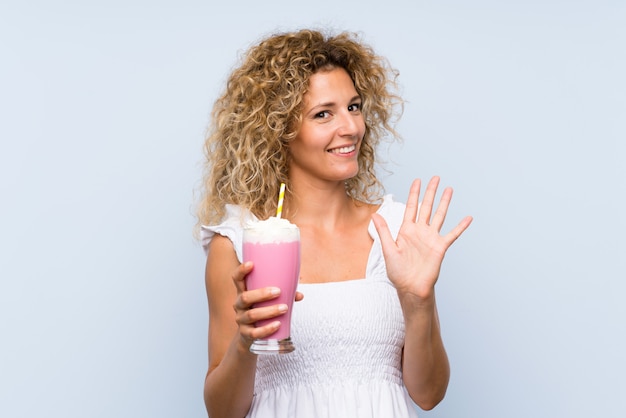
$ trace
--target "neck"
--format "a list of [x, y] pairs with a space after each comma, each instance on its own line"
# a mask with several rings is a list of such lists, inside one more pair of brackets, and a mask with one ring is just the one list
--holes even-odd
[[342, 183], [324, 184], [325, 185], [301, 184], [296, 183], [292, 185], [292, 192], [286, 205], [286, 217], [291, 221], [299, 225], [313, 225], [325, 228], [334, 228], [338, 225], [347, 222], [353, 214], [356, 207], [355, 201], [351, 197], [347, 195], [344, 184]]

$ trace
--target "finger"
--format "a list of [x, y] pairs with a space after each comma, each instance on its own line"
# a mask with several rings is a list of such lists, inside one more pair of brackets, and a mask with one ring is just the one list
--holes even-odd
[[[272, 321], [272, 318], [275, 318], [283, 314], [288, 310], [287, 305], [281, 304], [266, 307], [256, 308], [244, 311], [238, 313], [236, 320], [242, 335], [250, 339], [264, 338], [275, 332], [281, 325], [280, 320], [276, 320]], [[258, 322], [264, 320], [262, 325]]]
[[284, 314], [288, 310], [288, 306], [285, 304], [277, 304], [273, 305], [250, 309], [245, 311], [240, 314], [240, 318], [241, 324], [250, 325], [255, 324], [259, 321], [272, 319]]
[[245, 277], [252, 271], [253, 267], [253, 263], [249, 261], [241, 264], [237, 267], [233, 273], [232, 278], [238, 293], [242, 293], [242, 292], [246, 291]]
[[449, 246], [457, 240], [465, 230], [469, 227], [473, 220], [472, 216], [467, 216], [444, 237]]
[[443, 192], [439, 204], [431, 221], [431, 225], [437, 228], [437, 231], [440, 232], [443, 226], [452, 197], [453, 192], [452, 188], [447, 187]]
[[415, 222], [417, 216], [419, 205], [419, 198], [421, 186], [421, 179], [415, 179], [412, 183], [410, 188], [404, 213], [403, 222]]
[[259, 339], [263, 339], [268, 337], [276, 332], [281, 326], [281, 322], [277, 320], [263, 326], [250, 328], [248, 332], [247, 331], [248, 337], [252, 340]]
[[429, 182], [426, 188], [425, 194], [418, 213], [417, 221], [429, 224], [431, 216], [433, 204], [438, 186], [440, 180], [438, 176], [434, 176]]
[[295, 301], [299, 301], [303, 300], [304, 296], [302, 292], [297, 291], [295, 297]]
[[256, 289], [240, 293], [235, 302], [234, 307], [235, 310], [246, 310], [251, 308], [255, 304], [277, 298], [280, 293], [280, 288], [274, 287], [263, 287], [265, 288]]
[[384, 253], [386, 249], [391, 248], [396, 245], [395, 241], [390, 231], [387, 223], [383, 217], [377, 213], [372, 214], [372, 219], [374, 223], [375, 228], [379, 236]]

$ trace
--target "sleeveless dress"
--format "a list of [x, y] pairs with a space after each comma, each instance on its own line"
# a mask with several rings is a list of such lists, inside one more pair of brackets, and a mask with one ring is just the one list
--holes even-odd
[[[292, 316], [291, 338], [296, 348], [292, 353], [280, 355], [258, 355], [254, 396], [247, 418], [417, 418], [417, 413], [402, 381], [401, 358], [404, 341], [404, 321], [396, 290], [388, 279], [380, 241], [374, 226], [371, 221], [368, 230], [374, 241], [369, 255], [365, 278], [349, 281], [298, 285], [298, 290], [304, 294], [304, 299], [294, 304]], [[256, 217], [237, 206], [227, 205], [227, 217], [221, 225], [202, 227], [201, 242], [206, 252], [213, 234], [224, 235], [232, 241], [239, 260], [242, 261], [242, 223]], [[398, 232], [404, 212], [405, 205], [394, 201], [388, 194], [377, 212], [385, 218], [394, 237]]]

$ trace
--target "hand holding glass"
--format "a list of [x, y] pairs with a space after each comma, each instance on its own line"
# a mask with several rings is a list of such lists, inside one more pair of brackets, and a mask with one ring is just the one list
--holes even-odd
[[[300, 249], [299, 228], [283, 219], [278, 225], [275, 223], [269, 227], [263, 224], [268, 221], [260, 222], [245, 226], [243, 233], [243, 261], [253, 261], [253, 268], [246, 278], [246, 286], [248, 290], [252, 290], [267, 287], [277, 287], [282, 290], [278, 298], [254, 304], [254, 308], [279, 304], [286, 304], [289, 308], [285, 313], [270, 319], [257, 321], [256, 326], [264, 326], [277, 320], [281, 322], [281, 327], [267, 338], [255, 340], [250, 348], [251, 353], [264, 354], [289, 353], [295, 349], [290, 337], [291, 315], [299, 276], [300, 260]], [[287, 225], [283, 226], [286, 221]]]

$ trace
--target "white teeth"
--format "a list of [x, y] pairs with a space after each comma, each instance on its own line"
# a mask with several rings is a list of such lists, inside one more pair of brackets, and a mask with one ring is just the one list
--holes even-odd
[[357, 148], [356, 147], [355, 145], [350, 145], [352, 146], [343, 147], [330, 150], [331, 153], [348, 153], [353, 151]]

